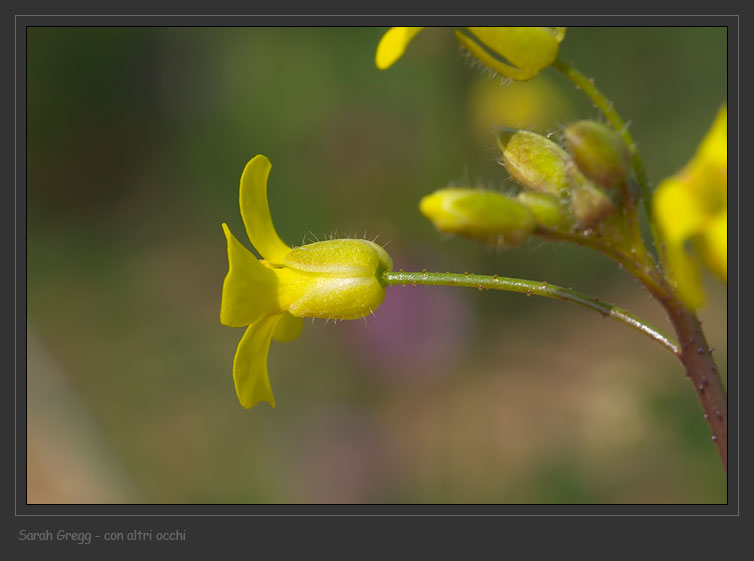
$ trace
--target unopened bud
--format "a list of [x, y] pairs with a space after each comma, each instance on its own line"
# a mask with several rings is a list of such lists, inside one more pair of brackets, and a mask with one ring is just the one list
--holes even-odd
[[569, 125], [565, 130], [566, 146], [582, 173], [589, 179], [596, 184], [609, 189], [618, 188], [626, 184], [631, 168], [630, 154], [624, 141], [614, 130], [600, 123], [593, 121], [584, 120]]
[[503, 165], [514, 180], [522, 186], [532, 190], [553, 194], [564, 195], [569, 187], [569, 183], [566, 171], [566, 165], [570, 160], [569, 155], [558, 145], [542, 135], [529, 131], [505, 128], [498, 133], [498, 146], [501, 151]]
[[470, 188], [444, 188], [424, 197], [420, 203], [420, 210], [439, 230], [502, 246], [518, 246], [526, 240], [535, 227], [535, 217], [527, 206], [516, 200], [496, 192]]
[[517, 200], [527, 206], [533, 214], [538, 225], [545, 228], [553, 230], [559, 230], [570, 229], [573, 222], [573, 218], [565, 202], [559, 197], [546, 193], [542, 193], [531, 191], [523, 191], [517, 196]]
[[568, 167], [567, 173], [571, 184], [571, 209], [579, 225], [584, 228], [590, 228], [594, 226], [615, 210], [615, 206], [607, 194], [588, 180], [579, 170], [573, 162]]

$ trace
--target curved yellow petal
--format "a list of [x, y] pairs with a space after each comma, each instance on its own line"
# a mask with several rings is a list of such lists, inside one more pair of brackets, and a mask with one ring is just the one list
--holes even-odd
[[422, 27], [392, 27], [382, 37], [378, 45], [375, 58], [377, 68], [384, 70], [391, 66], [402, 56], [411, 40], [424, 28]]
[[285, 312], [277, 324], [272, 335], [273, 339], [278, 342], [289, 342], [299, 337], [302, 331], [304, 322], [303, 318], [294, 317], [289, 313]]
[[246, 164], [241, 177], [240, 186], [240, 203], [241, 215], [245, 225], [248, 236], [252, 244], [267, 261], [276, 264], [282, 263], [285, 255], [292, 249], [280, 239], [275, 229], [270, 213], [267, 195], [267, 184], [271, 166], [270, 160], [262, 155], [257, 155]]
[[284, 316], [280, 314], [261, 318], [258, 322], [249, 326], [239, 342], [233, 364], [233, 374], [236, 392], [241, 405], [248, 409], [262, 401], [266, 401], [274, 408], [275, 401], [271, 390], [267, 366], [268, 353], [272, 335], [277, 323]]
[[277, 281], [274, 271], [263, 266], [250, 251], [241, 244], [230, 231], [227, 225], [223, 222], [222, 226], [227, 242], [229, 269], [223, 284], [220, 317], [221, 323], [227, 326], [238, 327], [249, 325], [257, 321], [263, 316], [275, 312], [277, 304], [276, 287]]
[[529, 80], [554, 61], [557, 56], [559, 45], [566, 31], [562, 28], [534, 27], [467, 27], [473, 37], [461, 31], [456, 30], [455, 34], [461, 44], [485, 65], [503, 76], [522, 81]]

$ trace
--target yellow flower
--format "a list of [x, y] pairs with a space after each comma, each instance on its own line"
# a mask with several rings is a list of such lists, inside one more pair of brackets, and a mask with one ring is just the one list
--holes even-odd
[[468, 105], [470, 127], [480, 142], [488, 143], [490, 132], [503, 127], [528, 128], [535, 130], [545, 130], [555, 120], [564, 118], [567, 114], [567, 103], [559, 93], [554, 83], [544, 74], [540, 74], [537, 78], [527, 82], [515, 82], [503, 88], [495, 81], [481, 77], [472, 83], [469, 90]]
[[[556, 59], [559, 45], [565, 34], [565, 27], [468, 27], [455, 29], [455, 33], [459, 43], [469, 51], [473, 56], [490, 69], [503, 76], [522, 81], [531, 79]], [[424, 27], [393, 27], [386, 32], [378, 45], [375, 61], [378, 69], [387, 69], [401, 57], [410, 42]]]
[[654, 196], [654, 214], [664, 241], [672, 280], [684, 301], [693, 308], [701, 306], [704, 296], [702, 290], [699, 267], [684, 246], [687, 242], [691, 243], [707, 266], [722, 279], [727, 282], [727, 106], [723, 105], [693, 159], [680, 171], [660, 184]]
[[234, 327], [248, 326], [238, 345], [233, 365], [234, 382], [239, 401], [247, 409], [262, 401], [275, 405], [267, 370], [267, 359], [271, 338], [283, 342], [295, 339], [301, 332], [304, 317], [335, 319], [358, 319], [370, 314], [384, 300], [385, 288], [381, 281], [382, 272], [392, 268], [392, 260], [382, 247], [371, 241], [355, 239], [336, 239], [291, 248], [280, 239], [273, 225], [267, 199], [267, 182], [271, 167], [270, 159], [258, 154], [248, 162], [242, 174], [240, 185], [240, 209], [249, 239], [264, 259], [259, 260], [234, 237], [226, 223], [221, 224], [227, 240], [229, 270], [223, 285], [220, 320], [223, 325]]

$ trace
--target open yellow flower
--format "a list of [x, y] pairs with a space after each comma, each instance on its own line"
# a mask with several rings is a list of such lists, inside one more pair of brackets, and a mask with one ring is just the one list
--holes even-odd
[[[565, 34], [565, 27], [468, 27], [455, 29], [455, 33], [459, 43], [483, 64], [498, 74], [516, 80], [523, 81], [531, 79], [556, 59], [559, 46]], [[393, 65], [403, 54], [407, 46], [424, 27], [393, 27], [384, 34], [378, 45], [375, 61], [378, 69], [386, 69]]]
[[240, 209], [249, 239], [264, 259], [259, 260], [233, 236], [226, 223], [221, 224], [227, 240], [229, 270], [223, 284], [220, 320], [223, 325], [234, 327], [248, 326], [238, 345], [233, 365], [234, 382], [239, 401], [246, 409], [264, 400], [274, 407], [275, 403], [268, 376], [267, 359], [271, 338], [283, 342], [295, 339], [301, 333], [304, 317], [335, 319], [358, 319], [372, 313], [384, 299], [385, 289], [381, 281], [382, 273], [392, 268], [392, 260], [382, 247], [371, 241], [356, 239], [341, 239], [322, 241], [292, 249], [280, 239], [273, 225], [267, 199], [267, 182], [271, 167], [270, 159], [258, 154], [248, 162], [242, 174], [240, 185]]
[[727, 106], [723, 105], [693, 159], [680, 171], [660, 184], [654, 196], [654, 214], [665, 243], [670, 273], [680, 295], [687, 305], [695, 308], [702, 304], [704, 297], [701, 284], [699, 267], [684, 246], [690, 242], [704, 262], [716, 275], [727, 282]]

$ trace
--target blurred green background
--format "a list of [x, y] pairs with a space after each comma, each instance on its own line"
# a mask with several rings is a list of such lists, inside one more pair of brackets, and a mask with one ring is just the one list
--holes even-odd
[[[222, 221], [248, 246], [238, 208], [238, 183], [244, 164], [259, 152], [271, 158], [270, 207], [281, 237], [292, 245], [332, 234], [379, 237], [400, 269], [480, 272], [542, 280], [576, 288], [628, 308], [665, 329], [669, 325], [646, 291], [608, 259], [580, 248], [534, 240], [519, 249], [498, 251], [439, 234], [418, 212], [418, 199], [440, 186], [465, 184], [505, 189], [512, 186], [495, 153], [494, 129], [505, 122], [549, 133], [576, 119], [600, 117], [590, 103], [553, 69], [507, 89], [466, 62], [449, 30], [426, 29], [391, 70], [377, 71], [373, 53], [385, 28], [28, 28], [28, 503], [725, 503], [726, 481], [699, 405], [679, 363], [663, 349], [624, 326], [569, 304], [513, 294], [438, 287], [391, 287], [375, 319], [335, 323], [309, 320], [299, 341], [271, 346], [269, 367], [277, 408], [261, 404], [248, 412], [237, 403], [231, 372], [235, 347], [243, 332], [219, 324], [220, 293], [227, 266]], [[722, 28], [570, 28], [559, 52], [599, 84], [630, 123], [654, 185], [686, 164], [726, 96], [726, 30]], [[708, 301], [700, 314], [724, 377], [726, 372], [726, 286], [707, 277]]]

